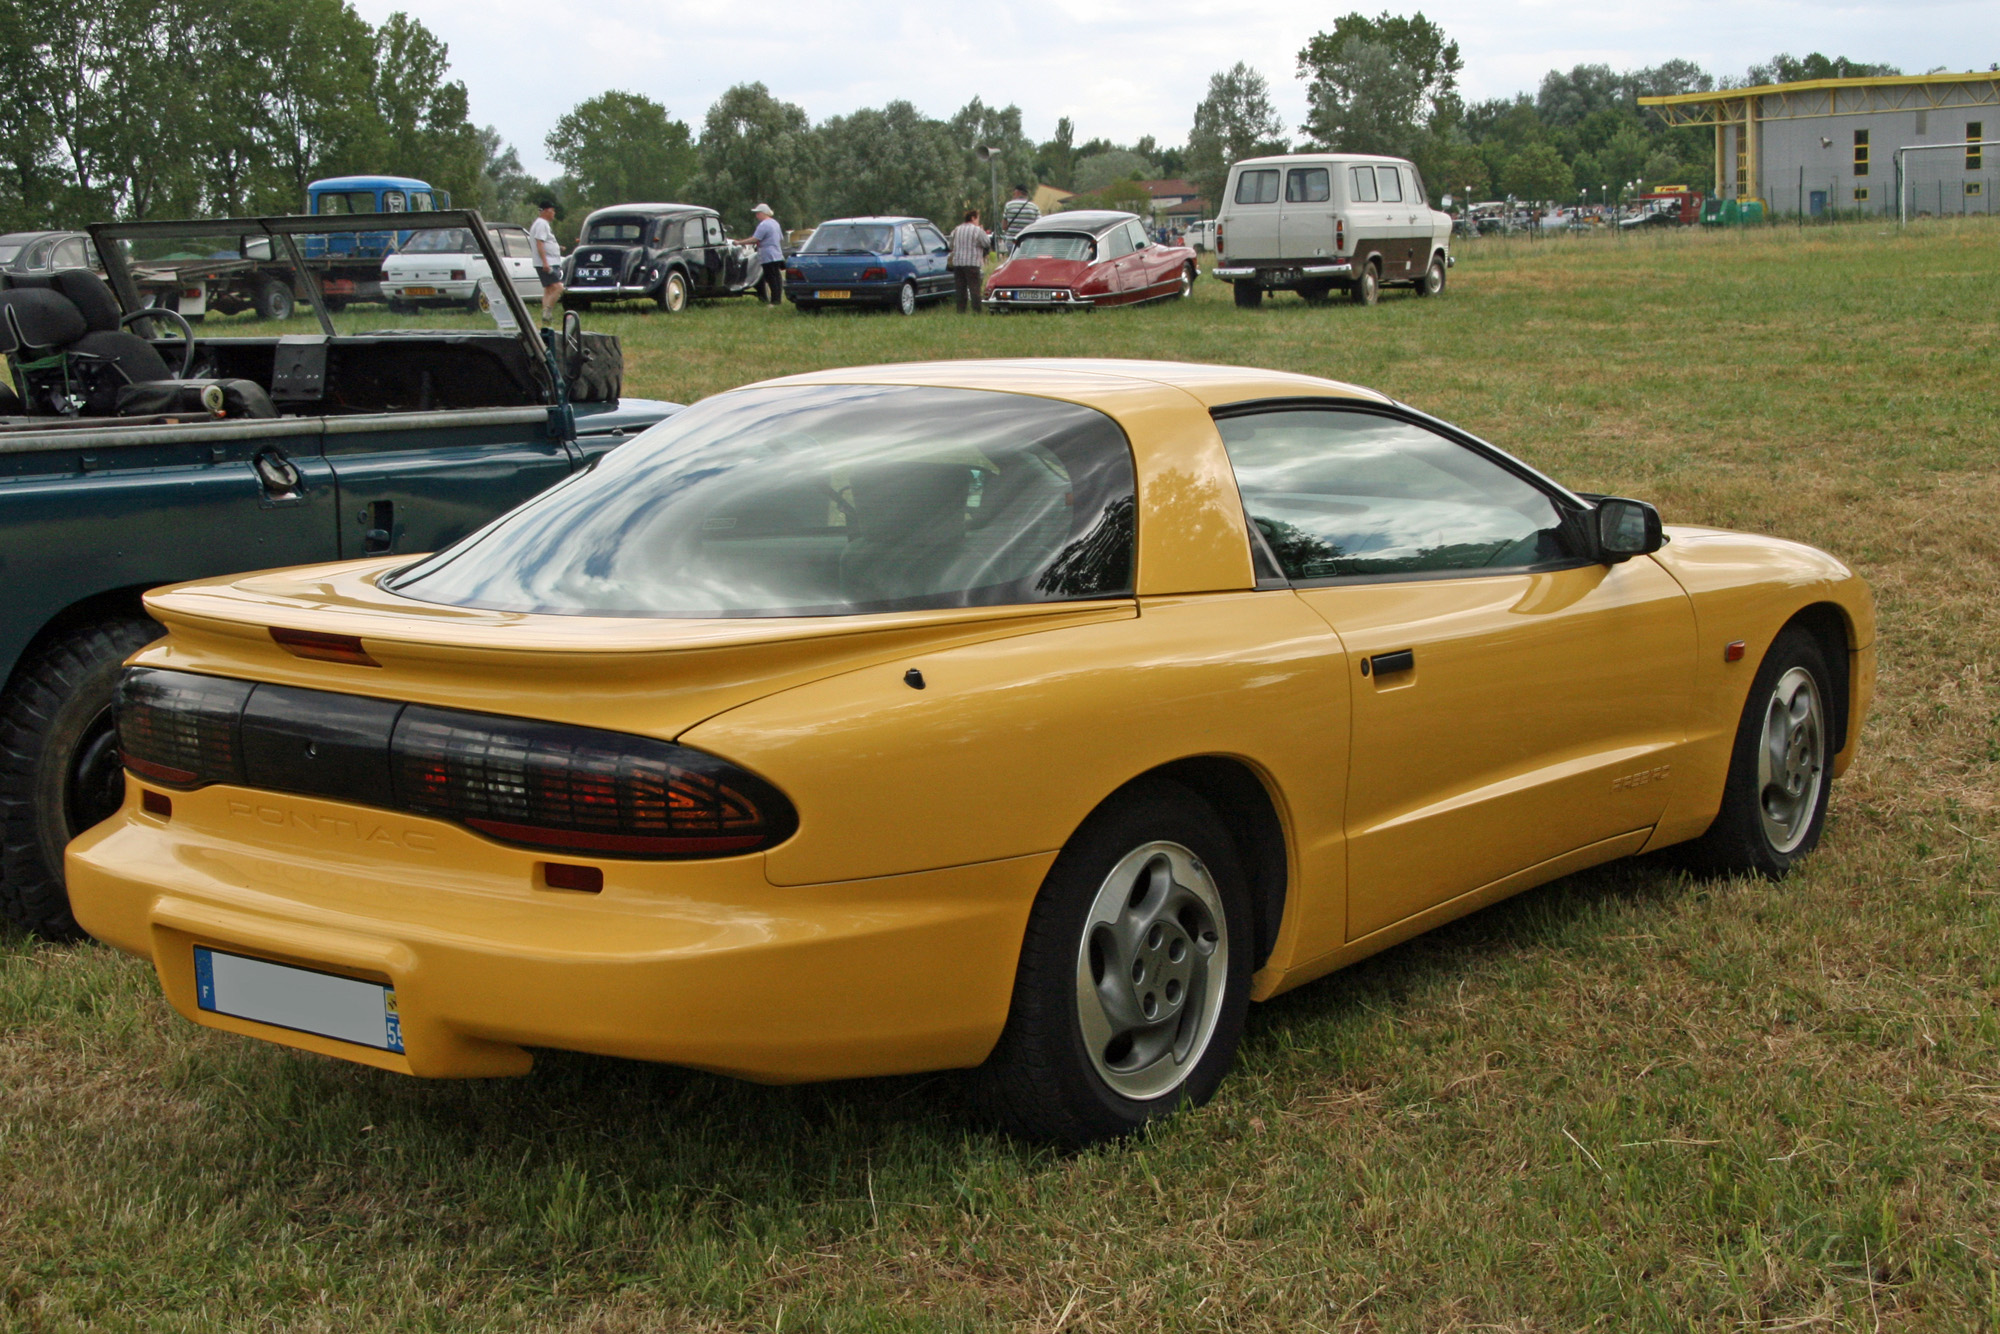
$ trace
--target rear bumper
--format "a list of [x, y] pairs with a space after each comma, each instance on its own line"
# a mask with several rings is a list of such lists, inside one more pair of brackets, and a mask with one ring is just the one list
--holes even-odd
[[1092, 309], [1097, 302], [1091, 297], [1076, 296], [1073, 291], [1067, 299], [1060, 300], [1024, 299], [1018, 296], [986, 296], [981, 303], [987, 307], [1012, 310], [1031, 310], [1050, 311]]
[[[185, 1017], [207, 1026], [410, 1074], [437, 1077], [520, 1074], [537, 1046], [672, 1063], [773, 1083], [971, 1066], [984, 1058], [1004, 1024], [1027, 913], [1054, 853], [859, 882], [776, 888], [765, 879], [762, 856], [675, 863], [604, 862], [601, 894], [540, 888], [542, 856], [493, 844], [454, 825], [339, 803], [223, 787], [173, 794], [170, 819], [140, 811], [137, 782], [129, 779], [126, 807], [72, 844], [65, 861], [76, 917], [97, 938], [153, 961], [168, 999]], [[395, 987], [405, 1051], [395, 1053], [202, 1010], [196, 1002], [195, 945], [382, 982]]]
[[1341, 261], [1336, 263], [1318, 263], [1303, 265], [1254, 264], [1218, 266], [1212, 270], [1212, 277], [1232, 283], [1250, 281], [1266, 287], [1282, 287], [1294, 285], [1301, 281], [1352, 277], [1352, 262]]
[[581, 286], [565, 284], [565, 293], [569, 295], [611, 300], [630, 299], [644, 299], [652, 297], [657, 288], [652, 288], [630, 285]]
[[[894, 304], [898, 299], [903, 280], [884, 282], [879, 281], [843, 283], [806, 278], [802, 280], [786, 280], [786, 296], [794, 302], [825, 302], [829, 304], [864, 304], [873, 303]], [[828, 297], [821, 294], [834, 291], [846, 293], [844, 297]]]

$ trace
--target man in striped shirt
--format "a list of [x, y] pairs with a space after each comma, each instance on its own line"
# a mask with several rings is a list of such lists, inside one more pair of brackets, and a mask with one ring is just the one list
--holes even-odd
[[985, 255], [992, 247], [992, 237], [979, 225], [980, 213], [976, 209], [966, 212], [963, 223], [951, 233], [949, 263], [955, 279], [958, 313], [978, 313], [983, 296], [983, 268]]
[[1007, 242], [1007, 253], [1011, 253], [1012, 246], [1024, 229], [1039, 218], [1040, 210], [1029, 196], [1025, 186], [1018, 184], [1013, 187], [1012, 198], [1002, 207], [1001, 232]]

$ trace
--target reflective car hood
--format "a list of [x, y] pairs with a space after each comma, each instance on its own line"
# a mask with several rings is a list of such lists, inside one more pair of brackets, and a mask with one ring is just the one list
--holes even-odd
[[988, 286], [1016, 285], [1061, 287], [1078, 285], [1091, 275], [1092, 266], [1082, 261], [1055, 259], [1044, 256], [1011, 260], [1000, 266], [988, 280]]
[[[415, 558], [400, 555], [182, 584], [147, 594], [147, 606], [170, 634], [134, 660], [149, 665], [376, 697], [603, 727], [670, 738], [719, 712], [788, 687], [880, 663], [902, 672], [913, 653], [1082, 623], [1136, 617], [1134, 599], [839, 616], [689, 620], [523, 614], [423, 603], [382, 590], [377, 580]], [[379, 668], [297, 658], [271, 640], [272, 627], [357, 636]]]

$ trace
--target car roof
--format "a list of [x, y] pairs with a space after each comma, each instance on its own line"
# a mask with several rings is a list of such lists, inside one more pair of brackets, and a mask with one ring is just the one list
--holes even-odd
[[626, 213], [653, 215], [681, 212], [712, 214], [717, 211], [706, 206], [667, 202], [639, 202], [600, 207], [591, 211], [586, 218], [586, 222], [599, 216]]
[[88, 235], [82, 232], [56, 230], [58, 231], [30, 231], [0, 234], [0, 243], [8, 243], [24, 246], [46, 238], [81, 237]]
[[1106, 210], [1075, 210], [1044, 215], [1023, 230], [1023, 235], [1032, 232], [1057, 232], [1066, 231], [1098, 234], [1116, 225], [1137, 220], [1137, 215], [1129, 212]]
[[321, 179], [309, 183], [308, 190], [382, 188], [429, 191], [432, 187], [426, 182], [412, 178], [381, 175], [355, 175]]
[[1201, 363], [1117, 359], [1043, 358], [945, 361], [833, 368], [762, 382], [767, 384], [878, 384], [949, 387], [1017, 393], [1063, 400], [1111, 411], [1115, 405], [1146, 399], [1171, 399], [1177, 393], [1190, 397], [1206, 408], [1270, 399], [1327, 398], [1386, 404], [1392, 401], [1376, 391], [1324, 378], [1288, 372]]
[[1407, 164], [1409, 160], [1386, 155], [1339, 153], [1296, 153], [1243, 159], [1233, 165], [1238, 168], [1263, 165], [1276, 166], [1291, 164], [1358, 163], [1381, 164]]
[[888, 224], [915, 223], [928, 223], [930, 219], [909, 215], [860, 215], [851, 217], [825, 219], [818, 226], [849, 223], [881, 223]]

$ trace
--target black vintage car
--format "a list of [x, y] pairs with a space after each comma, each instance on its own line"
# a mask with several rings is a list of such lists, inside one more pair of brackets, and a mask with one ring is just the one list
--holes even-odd
[[572, 309], [588, 309], [594, 301], [652, 299], [667, 313], [682, 311], [690, 299], [742, 295], [754, 290], [762, 268], [752, 252], [729, 241], [715, 209], [675, 203], [635, 203], [602, 208], [587, 216], [575, 248], [563, 263], [564, 305]]

